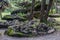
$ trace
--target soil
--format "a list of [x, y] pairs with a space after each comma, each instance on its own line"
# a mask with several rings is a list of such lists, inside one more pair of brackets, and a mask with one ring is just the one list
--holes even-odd
[[0, 34], [1, 32], [0, 36], [0, 40], [60, 40], [60, 30], [55, 32], [55, 33], [47, 35], [35, 37], [13, 37], [5, 35], [4, 36], [4, 31], [7, 29], [0, 29]]

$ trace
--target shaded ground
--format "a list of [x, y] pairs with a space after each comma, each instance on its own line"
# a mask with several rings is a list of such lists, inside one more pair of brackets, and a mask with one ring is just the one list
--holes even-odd
[[0, 37], [0, 40], [60, 40], [60, 31], [58, 31], [52, 34], [42, 36], [36, 37], [29, 37], [31, 38], [27, 37], [29, 38], [25, 37], [21, 37], [23, 38], [17, 37], [10, 37], [6, 35], [3, 35], [4, 31], [6, 30], [4, 29], [0, 29], [0, 31], [2, 34]]
[[[5, 30], [7, 29], [0, 29], [0, 33], [2, 33], [0, 36], [0, 40], [60, 40], [60, 26], [59, 26], [54, 27], [58, 29], [57, 30], [55, 33], [47, 35], [36, 37], [27, 37], [29, 38], [25, 37], [20, 38], [22, 37], [10, 37], [6, 35], [3, 35]], [[59, 23], [60, 23], [60, 18], [55, 18]], [[59, 30], [59, 31], [58, 32], [58, 30]]]

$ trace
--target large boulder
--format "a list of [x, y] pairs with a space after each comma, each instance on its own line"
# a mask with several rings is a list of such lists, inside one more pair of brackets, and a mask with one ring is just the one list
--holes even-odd
[[[7, 34], [11, 36], [15, 34], [21, 36], [22, 34], [23, 38], [25, 36], [35, 36], [43, 34], [47, 34], [52, 33], [56, 30], [52, 27], [51, 27], [44, 23], [40, 23], [39, 25], [39, 21], [33, 20], [30, 21], [24, 22], [19, 23], [21, 24], [19, 25], [13, 25], [8, 28], [8, 30], [7, 29]], [[13, 32], [13, 33], [10, 32], [14, 31]], [[8, 31], [9, 30], [10, 30], [12, 31]], [[11, 33], [11, 34], [10, 35], [10, 33]]]
[[54, 29], [53, 27], [48, 25], [44, 23], [40, 23], [37, 28], [37, 31], [39, 35], [42, 31], [44, 35], [45, 34], [49, 34], [54, 32], [55, 31], [55, 27]]

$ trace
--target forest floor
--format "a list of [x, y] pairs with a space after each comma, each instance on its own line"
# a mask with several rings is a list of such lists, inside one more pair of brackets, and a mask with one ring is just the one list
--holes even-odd
[[[25, 37], [10, 37], [6, 35], [3, 35], [3, 33], [0, 37], [0, 40], [60, 40], [60, 31], [56, 31], [55, 33], [47, 35], [36, 37], [27, 37], [29, 38]], [[4, 33], [5, 29], [1, 30], [3, 29], [0, 29], [0, 32]]]
[[[58, 30], [52, 34], [42, 36], [34, 37], [12, 37], [5, 35], [4, 36], [4, 31], [7, 29], [0, 29], [0, 33], [3, 33], [1, 34], [0, 35], [0, 40], [60, 40], [60, 26], [58, 26], [54, 27]], [[59, 23], [60, 23], [60, 18], [55, 18]]]

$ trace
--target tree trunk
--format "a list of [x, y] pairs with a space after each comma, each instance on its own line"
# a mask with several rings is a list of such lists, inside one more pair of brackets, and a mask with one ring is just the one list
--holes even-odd
[[53, 3], [53, 0], [49, 0], [49, 4], [48, 4], [46, 12], [46, 17], [45, 15], [46, 19], [47, 20], [49, 13], [50, 10]]
[[44, 9], [46, 4], [46, 0], [42, 0], [41, 4], [41, 8], [40, 17], [40, 22], [45, 22], [46, 21], [45, 16], [45, 9]]
[[0, 20], [2, 18], [2, 14], [0, 10]]
[[29, 17], [29, 20], [33, 19], [34, 13], [33, 12], [34, 10], [35, 0], [32, 0], [32, 3], [31, 6], [32, 4], [31, 13]]
[[44, 10], [44, 8], [46, 4], [46, 0], [42, 0], [41, 6], [41, 10], [40, 21], [41, 22], [47, 23], [47, 20], [49, 12], [53, 2], [53, 0], [49, 0], [49, 3], [47, 7], [47, 10]]

